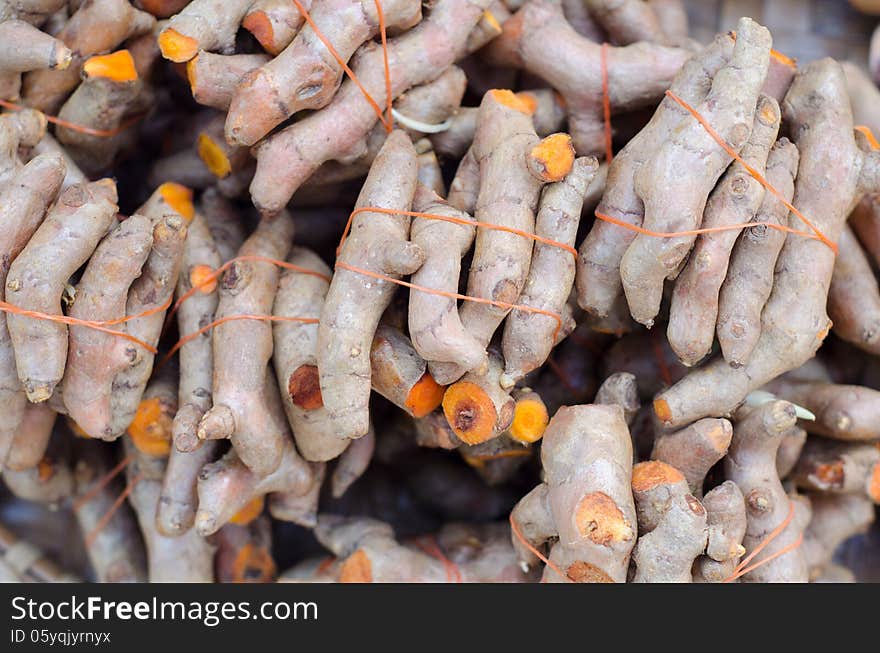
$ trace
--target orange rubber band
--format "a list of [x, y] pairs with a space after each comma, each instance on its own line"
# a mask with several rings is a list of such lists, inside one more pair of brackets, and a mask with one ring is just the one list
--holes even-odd
[[114, 467], [110, 470], [100, 479], [85, 493], [76, 499], [72, 504], [73, 512], [78, 512], [82, 507], [88, 503], [128, 465], [132, 460], [132, 456], [127, 456]]
[[802, 535], [796, 540], [773, 554], [753, 565], [747, 566], [758, 554], [780, 535], [781, 535], [793, 519], [795, 509], [794, 502], [790, 501], [789, 511], [787, 517], [772, 531], [767, 536], [750, 554], [739, 563], [732, 574], [722, 582], [728, 583], [756, 569], [770, 561], [795, 549], [802, 543], [803, 539]]
[[[145, 116], [139, 115], [134, 117], [122, 123], [116, 128], [108, 130], [101, 130], [78, 124], [53, 116], [44, 114], [48, 122], [81, 133], [98, 137], [113, 137], [124, 131], [141, 120]], [[25, 106], [5, 100], [0, 100], [0, 107], [16, 111], [23, 110], [29, 108]]]
[[86, 548], [91, 547], [97, 537], [106, 526], [123, 503], [143, 477], [143, 474], [138, 474], [126, 487], [108, 510], [102, 517], [85, 539]]
[[463, 582], [461, 573], [457, 565], [450, 560], [443, 552], [437, 543], [433, 535], [430, 535], [423, 538], [415, 538], [414, 544], [425, 553], [437, 559], [443, 564], [447, 578], [447, 582], [453, 583], [461, 583]]
[[563, 573], [561, 569], [547, 558], [541, 552], [525, 539], [515, 521], [512, 512], [509, 517], [509, 521], [512, 531], [519, 541], [534, 555], [548, 567], [568, 582], [574, 582], [567, 574]]

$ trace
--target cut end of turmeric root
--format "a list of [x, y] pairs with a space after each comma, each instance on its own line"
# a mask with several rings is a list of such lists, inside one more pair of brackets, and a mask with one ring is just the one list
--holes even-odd
[[556, 133], [548, 136], [540, 141], [530, 152], [528, 162], [530, 171], [544, 182], [559, 182], [571, 171], [575, 157], [575, 152], [570, 135], [562, 133]]
[[242, 508], [230, 519], [230, 523], [242, 526], [249, 524], [262, 514], [264, 507], [265, 500], [262, 494], [249, 502]]
[[192, 90], [195, 89], [197, 84], [197, 63], [200, 55], [197, 55], [185, 63], [185, 68], [186, 78]]
[[518, 94], [506, 89], [494, 89], [489, 91], [495, 101], [505, 106], [528, 115], [532, 115], [537, 105], [521, 98]]
[[372, 583], [371, 564], [368, 555], [362, 549], [358, 549], [341, 564], [339, 572], [339, 583]]
[[232, 581], [236, 583], [264, 583], [273, 581], [277, 572], [277, 568], [269, 550], [265, 547], [255, 545], [247, 542], [239, 551], [233, 564], [232, 575]]
[[224, 178], [230, 174], [232, 169], [231, 163], [223, 151], [222, 147], [212, 139], [209, 135], [202, 133], [198, 138], [197, 149], [199, 156], [213, 175], [220, 179]]
[[486, 392], [476, 384], [465, 381], [460, 381], [447, 388], [442, 399], [442, 405], [447, 421], [457, 437], [467, 444], [478, 444], [492, 438], [498, 418], [493, 402]]
[[684, 475], [676, 468], [666, 463], [659, 461], [647, 461], [634, 465], [632, 475], [632, 487], [635, 492], [643, 492], [648, 491], [662, 485], [669, 485], [685, 481]]
[[182, 63], [189, 61], [197, 55], [198, 51], [198, 41], [190, 37], [184, 35], [169, 27], [161, 33], [158, 38], [158, 44], [163, 57], [173, 62]]
[[614, 500], [603, 492], [594, 492], [584, 496], [578, 503], [575, 514], [575, 523], [580, 534], [584, 537], [599, 545], [606, 546], [614, 542], [628, 541], [632, 539], [634, 535], [632, 527]]
[[576, 583], [613, 583], [615, 582], [610, 576], [597, 566], [584, 561], [577, 561], [569, 566], [566, 570], [566, 574], [570, 580]]
[[288, 380], [288, 392], [291, 400], [294, 405], [304, 410], [314, 410], [323, 406], [323, 400], [320, 387], [318, 367], [311, 365], [302, 365], [291, 374]]
[[102, 78], [117, 82], [137, 81], [138, 76], [133, 57], [128, 50], [121, 50], [110, 54], [90, 57], [84, 64], [83, 70], [86, 76], [92, 78]]
[[661, 422], [667, 423], [672, 420], [672, 413], [667, 401], [663, 399], [656, 399], [653, 403], [653, 409], [656, 416]]
[[517, 401], [514, 412], [514, 418], [509, 430], [511, 437], [516, 440], [523, 443], [533, 443], [541, 439], [549, 422], [549, 417], [545, 404], [538, 398], [529, 397]]
[[175, 407], [158, 397], [153, 397], [142, 401], [129, 428], [128, 433], [137, 449], [144, 454], [156, 457], [165, 457], [170, 454], [173, 418], [176, 412]]
[[177, 183], [171, 182], [167, 182], [158, 187], [159, 192], [162, 198], [173, 210], [179, 214], [189, 222], [192, 220], [195, 214], [195, 208], [193, 202], [193, 191], [187, 187]]
[[209, 294], [215, 291], [217, 287], [217, 282], [214, 269], [207, 265], [194, 265], [190, 271], [189, 279], [191, 287], [196, 289], [203, 294]]
[[275, 44], [274, 31], [270, 20], [264, 11], [255, 11], [244, 18], [242, 22], [242, 27], [253, 35], [264, 49], [273, 54], [278, 54]]
[[428, 371], [421, 378], [412, 388], [405, 402], [406, 407], [414, 417], [419, 418], [423, 417], [429, 414], [439, 407], [443, 399], [445, 387], [438, 384]]
[[874, 466], [870, 475], [868, 485], [868, 494], [870, 499], [876, 504], [880, 504], [880, 463], [874, 464]]

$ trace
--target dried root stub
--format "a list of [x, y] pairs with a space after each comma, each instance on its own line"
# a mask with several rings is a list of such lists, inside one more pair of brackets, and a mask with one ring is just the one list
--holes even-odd
[[[563, 96], [568, 111], [570, 131], [578, 154], [598, 156], [604, 152], [602, 46], [578, 34], [564, 18], [561, 6], [549, 0], [533, 0], [526, 4], [511, 18], [504, 23], [502, 35], [492, 41], [487, 50], [493, 64], [522, 68], [546, 81]], [[658, 101], [690, 54], [689, 50], [643, 42], [623, 47], [607, 47], [608, 94], [612, 114], [648, 107]]]
[[[201, 419], [198, 429], [198, 437], [203, 440], [229, 439], [242, 461], [259, 476], [264, 476], [274, 471], [281, 462], [288, 431], [284, 419], [276, 420], [267, 406], [277, 398], [266, 393], [278, 393], [274, 383], [267, 385], [266, 378], [273, 347], [272, 326], [269, 322], [251, 317], [235, 319], [239, 316], [270, 316], [280, 274], [276, 264], [257, 260], [236, 261], [224, 274], [219, 285], [220, 298], [215, 317], [226, 322], [216, 325], [213, 332], [213, 405]], [[238, 252], [239, 256], [256, 256], [283, 261], [289, 252], [293, 236], [293, 220], [286, 211], [273, 219], [263, 219]]]
[[874, 503], [880, 503], [880, 448], [874, 443], [835, 442], [819, 437], [811, 437], [806, 444], [794, 470], [792, 476], [798, 487], [814, 491], [845, 494], [856, 493], [868, 496]]
[[[745, 408], [738, 413], [734, 425], [733, 438], [729, 452], [724, 462], [726, 476], [738, 485], [746, 501], [747, 530], [742, 543], [748, 553], [763, 545], [761, 556], [766, 562], [742, 577], [743, 582], [804, 582], [808, 580], [807, 567], [803, 552], [797, 545], [802, 533], [797, 519], [793, 519], [774, 537], [769, 537], [784, 524], [794, 508], [779, 479], [776, 469], [776, 454], [784, 434], [796, 423], [795, 407], [786, 401], [772, 401], [744, 414]], [[771, 560], [769, 556], [779, 553], [788, 547], [786, 552]]]
[[498, 436], [511, 426], [515, 413], [515, 402], [507, 390], [501, 387], [500, 382], [504, 363], [498, 351], [490, 351], [486, 370], [482, 372], [469, 372], [460, 380], [448, 387], [443, 395], [442, 405], [445, 416], [456, 437], [466, 444], [478, 444]]
[[[410, 217], [366, 211], [356, 215], [337, 259], [337, 266], [322, 309], [318, 331], [318, 364], [321, 394], [337, 439], [356, 438], [366, 434], [369, 427], [369, 401], [371, 386], [370, 351], [380, 317], [390, 302], [397, 285], [371, 275], [399, 277], [414, 272], [425, 260], [421, 248], [409, 241]], [[356, 203], [356, 210], [371, 207], [404, 211], [410, 210], [416, 186], [417, 164], [415, 151], [408, 136], [402, 130], [391, 133], [373, 164]], [[354, 271], [350, 266], [370, 274]]]
[[420, 582], [449, 583], [488, 582], [526, 582], [532, 578], [521, 569], [514, 550], [510, 545], [508, 527], [504, 524], [491, 523], [479, 525], [449, 524], [435, 535], [420, 537], [405, 543], [398, 543], [390, 525], [368, 518], [348, 518], [322, 514], [315, 530], [317, 539], [340, 560], [332, 580], [343, 583]]
[[702, 417], [723, 415], [742, 402], [748, 393], [811, 358], [827, 334], [830, 326], [826, 313], [826, 302], [836, 253], [829, 244], [839, 240], [848, 212], [865, 191], [880, 187], [880, 153], [865, 150], [854, 136], [851, 112], [845, 90], [845, 79], [839, 64], [828, 58], [807, 65], [796, 77], [783, 102], [783, 113], [800, 155], [793, 203], [829, 241], [793, 235], [786, 238], [776, 264], [773, 289], [761, 315], [761, 334], [747, 363], [736, 369], [719, 357], [695, 370], [656, 399], [654, 405], [657, 416], [669, 426], [684, 426]]
[[0, 19], [0, 99], [12, 101], [18, 100], [21, 82], [21, 73], [34, 70], [49, 69], [66, 69], [72, 61], [72, 52], [60, 41], [22, 20], [10, 19]]
[[636, 514], [630, 485], [632, 470], [632, 446], [622, 409], [618, 406], [586, 405], [560, 408], [548, 425], [541, 452], [545, 481], [522, 499], [511, 513], [514, 546], [521, 560], [532, 566], [537, 560], [533, 550], [554, 539], [543, 575], [544, 581], [607, 582], [622, 582], [626, 580], [630, 554], [636, 540]]
[[690, 494], [687, 482], [683, 474], [675, 468], [660, 461], [650, 461], [636, 464], [632, 471], [632, 489], [637, 513], [639, 538], [633, 551], [635, 570], [633, 581], [637, 583], [692, 583], [692, 567], [695, 560], [706, 548], [707, 538], [707, 513], [700, 501]]

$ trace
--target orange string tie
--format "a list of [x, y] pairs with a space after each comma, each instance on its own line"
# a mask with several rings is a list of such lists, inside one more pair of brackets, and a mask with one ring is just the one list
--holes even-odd
[[512, 512], [509, 517], [509, 521], [512, 531], [519, 541], [534, 555], [548, 567], [568, 582], [574, 582], [570, 577], [559, 568], [556, 564], [552, 562], [530, 543], [525, 538], [515, 521]]
[[447, 582], [454, 583], [461, 583], [463, 582], [461, 573], [457, 565], [450, 560], [443, 552], [432, 535], [421, 538], [416, 538], [414, 541], [415, 545], [427, 554], [437, 559], [443, 564], [447, 579]]
[[354, 72], [348, 65], [325, 35], [321, 32], [308, 11], [299, 0], [292, 1], [306, 22], [331, 55], [342, 68], [346, 74], [359, 89], [376, 114], [379, 120], [385, 128], [387, 132], [391, 132], [393, 128], [393, 122], [391, 114], [392, 96], [392, 90], [387, 45], [386, 27], [384, 13], [382, 9], [380, 0], [374, 0], [377, 11], [383, 52], [386, 86], [387, 118], [380, 106], [363, 85]]
[[750, 562], [773, 541], [782, 534], [793, 519], [795, 509], [794, 502], [790, 501], [788, 516], [772, 531], [767, 536], [749, 555], [740, 562], [729, 577], [724, 579], [723, 583], [729, 583], [773, 560], [799, 547], [803, 540], [803, 533], [796, 540], [756, 563], [749, 566]]
[[[48, 122], [81, 133], [98, 137], [113, 137], [124, 131], [141, 120], [145, 114], [138, 115], [122, 123], [116, 128], [107, 130], [97, 129], [65, 120], [57, 117], [44, 114]], [[23, 105], [4, 100], [0, 100], [0, 107], [16, 111], [23, 110], [29, 108]]]
[[125, 323], [129, 321], [146, 317], [165, 310], [171, 305], [171, 297], [161, 305], [148, 309], [138, 314], [117, 319], [96, 321], [79, 319], [64, 315], [49, 314], [20, 308], [6, 302], [0, 301], [0, 311], [12, 314], [64, 324], [71, 326], [80, 326], [93, 329], [101, 332], [128, 340], [142, 347], [152, 354], [157, 354], [157, 348], [140, 339], [125, 332], [112, 329], [107, 327]]
[[606, 160], [609, 165], [613, 160], [612, 138], [611, 113], [610, 102], [609, 81], [607, 59], [608, 43], [601, 44], [600, 56], [602, 83], [603, 104], [604, 132]]
[[101, 518], [94, 528], [86, 537], [85, 542], [87, 548], [91, 547], [99, 534], [107, 525], [126, 499], [131, 493], [136, 485], [142, 480], [144, 474], [138, 474], [126, 487], [106, 513]]
[[85, 505], [89, 502], [105, 487], [132, 461], [132, 456], [127, 456], [121, 460], [118, 464], [101, 477], [88, 491], [76, 499], [71, 506], [76, 513]]
[[331, 279], [328, 275], [300, 266], [280, 260], [257, 255], [243, 255], [231, 259], [207, 275], [197, 284], [177, 299], [167, 316], [163, 331], [167, 329], [173, 317], [183, 303], [201, 289], [212, 284], [227, 270], [237, 262], [259, 262], [270, 263], [277, 266], [320, 278], [330, 283]]

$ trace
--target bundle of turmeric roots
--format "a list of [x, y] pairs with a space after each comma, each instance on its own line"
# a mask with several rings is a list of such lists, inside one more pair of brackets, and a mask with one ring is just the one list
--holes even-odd
[[[860, 68], [828, 59], [800, 64], [773, 50], [770, 32], [747, 17], [706, 45], [690, 40], [683, 6], [673, 0], [0, 0], [0, 463], [7, 494], [0, 506], [0, 577], [16, 580], [397, 582], [795, 582], [852, 580], [840, 544], [870, 527], [880, 495], [880, 234], [880, 149], [870, 129], [880, 94]], [[48, 532], [70, 518], [78, 523], [60, 551]]]

